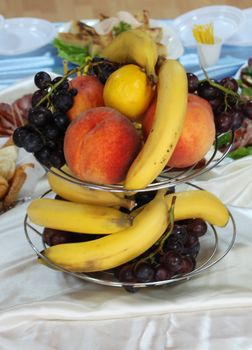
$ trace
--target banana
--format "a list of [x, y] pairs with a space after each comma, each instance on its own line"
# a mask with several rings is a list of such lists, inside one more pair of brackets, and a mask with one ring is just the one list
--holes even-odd
[[143, 253], [148, 249], [159, 239], [166, 229], [168, 225], [168, 210], [163, 196], [157, 196], [151, 201], [145, 207], [134, 220], [132, 226], [121, 231], [115, 234], [106, 236], [92, 241], [57, 245], [44, 249], [43, 254], [55, 264], [60, 266], [68, 270], [76, 272], [90, 272], [106, 270], [118, 266], [131, 260]]
[[150, 184], [160, 173], [166, 165], [172, 154], [182, 131], [186, 114], [187, 104], [187, 76], [184, 68], [177, 60], [165, 60], [161, 66], [159, 71], [158, 78], [157, 102], [155, 116], [152, 129], [142, 149], [134, 160], [128, 171], [125, 181], [124, 187], [128, 190], [135, 190], [144, 188]]
[[194, 218], [200, 218], [204, 220], [213, 225], [221, 227], [225, 226], [229, 220], [229, 214], [227, 209], [223, 203], [214, 195], [207, 191], [203, 190], [191, 190], [187, 191], [179, 192], [172, 194], [166, 195], [165, 199], [169, 208], [171, 205], [172, 198], [175, 194], [176, 200], [174, 210], [174, 221]]
[[[49, 184], [52, 190], [57, 194], [63, 198], [70, 201], [80, 203], [84, 203], [97, 205], [112, 206], [117, 206], [126, 208], [130, 210], [135, 206], [135, 201], [130, 199], [120, 197], [120, 196], [115, 193], [87, 188], [83, 186], [75, 184], [71, 181], [71, 177], [68, 177], [65, 173], [69, 174], [70, 172], [67, 166], [63, 166], [62, 169], [64, 173], [55, 168], [52, 170], [65, 178], [58, 176], [50, 172], [47, 174]], [[66, 178], [66, 180], [63, 179]]]
[[[227, 209], [223, 203], [215, 196], [209, 192], [205, 190], [193, 190], [189, 191], [183, 191], [170, 194], [166, 195], [165, 198], [168, 208], [171, 206], [172, 198], [176, 195], [176, 200], [174, 208], [174, 221], [176, 221], [194, 218], [200, 218], [209, 223], [220, 227], [224, 227], [227, 223], [229, 219], [229, 214]], [[144, 206], [143, 206], [136, 209], [131, 212], [131, 217], [134, 218], [142, 211]]]
[[110, 45], [109, 45], [102, 51], [101, 56], [115, 62], [124, 64], [129, 63], [134, 63], [144, 68], [148, 76], [156, 78], [155, 67], [158, 58], [157, 45], [148, 33], [138, 28], [123, 32], [113, 39]]
[[123, 213], [116, 209], [103, 206], [96, 206], [88, 204], [76, 203], [60, 200], [44, 198], [33, 200], [27, 209], [28, 216], [33, 223], [42, 226], [49, 228], [73, 232], [82, 233], [106, 234], [113, 233], [120, 231], [131, 225], [131, 218], [128, 214]]

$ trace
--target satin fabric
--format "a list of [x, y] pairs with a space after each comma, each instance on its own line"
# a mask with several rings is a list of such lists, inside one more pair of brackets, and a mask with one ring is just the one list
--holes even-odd
[[211, 192], [221, 198], [224, 203], [239, 207], [248, 208], [252, 208], [252, 156], [247, 156], [233, 162], [231, 159], [226, 158], [221, 164], [197, 179], [197, 181], [193, 181], [193, 183]]
[[[164, 287], [144, 288], [133, 295], [120, 288], [106, 287], [89, 283], [38, 264], [36, 260], [36, 255], [25, 238], [23, 224], [26, 208], [29, 202], [17, 206], [1, 216], [0, 241], [0, 350], [30, 349], [43, 350], [60, 349], [64, 350], [73, 349], [98, 350], [102, 349], [149, 350], [176, 349], [217, 350], [221, 348], [251, 350], [252, 346], [251, 324], [252, 318], [252, 253], [251, 227], [252, 219], [252, 208], [241, 208], [229, 205], [236, 222], [238, 234], [235, 245], [225, 258], [204, 273], [188, 281]], [[219, 231], [220, 247], [222, 249], [229, 234], [229, 227]], [[34, 197], [44, 192], [48, 187], [47, 181], [44, 179], [39, 181]]]

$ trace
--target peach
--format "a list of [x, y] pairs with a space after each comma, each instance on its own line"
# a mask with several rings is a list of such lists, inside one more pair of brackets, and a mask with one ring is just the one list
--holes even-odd
[[205, 106], [205, 108], [207, 108], [210, 112], [210, 113], [212, 112], [212, 108], [209, 102], [206, 100], [202, 98], [197, 95], [190, 93], [188, 95], [188, 103], [199, 103]]
[[157, 99], [155, 98], [154, 98], [149, 107], [145, 113], [145, 114], [143, 118], [142, 125], [143, 136], [145, 140], [146, 140], [149, 133], [151, 129], [155, 112]]
[[[181, 168], [185, 168], [191, 166], [199, 161], [204, 157], [211, 147], [215, 139], [215, 129], [214, 116], [210, 104], [205, 100], [195, 95], [189, 94], [188, 97], [188, 104], [185, 122], [179, 140], [171, 157], [167, 165], [170, 167]], [[143, 124], [143, 132], [145, 139], [150, 131], [155, 112], [156, 102], [154, 100], [145, 114], [142, 124]]]
[[99, 81], [97, 77], [88, 75], [83, 76], [78, 76], [71, 80], [70, 87], [78, 90], [77, 96], [74, 96], [74, 102], [72, 107], [67, 113], [68, 117], [72, 120], [79, 116], [83, 112], [90, 108], [104, 106], [103, 95], [103, 84]]
[[129, 120], [119, 112], [109, 107], [97, 107], [90, 109], [83, 113], [76, 119], [71, 122], [66, 132], [64, 142], [64, 152], [67, 165], [75, 176], [82, 180], [98, 184], [115, 184], [123, 181], [132, 162], [140, 149], [141, 143], [141, 138], [130, 120]]

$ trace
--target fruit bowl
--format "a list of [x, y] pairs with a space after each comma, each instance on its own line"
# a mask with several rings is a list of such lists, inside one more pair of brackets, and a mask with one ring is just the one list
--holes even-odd
[[[218, 263], [226, 256], [233, 246], [236, 238], [236, 226], [232, 215], [229, 211], [229, 223], [223, 228], [217, 227], [213, 225], [207, 224], [207, 232], [199, 238], [200, 248], [197, 255], [195, 255], [195, 266], [191, 272], [175, 274], [169, 278], [147, 282], [123, 282], [117, 278], [116, 269], [99, 272], [87, 273], [76, 273], [63, 268], [53, 263], [40, 252], [48, 247], [43, 234], [43, 227], [40, 227], [32, 223], [26, 214], [24, 222], [24, 227], [26, 238], [34, 251], [44, 264], [53, 269], [70, 274], [71, 275], [89, 282], [112, 287], [123, 287], [130, 291], [144, 287], [150, 287], [168, 285], [188, 280], [203, 273]], [[190, 184], [178, 185], [179, 190], [188, 189], [188, 185], [193, 189], [202, 189], [197, 186]], [[51, 197], [55, 196], [52, 192], [48, 191], [42, 197]]]
[[[199, 162], [188, 168], [180, 169], [170, 168], [166, 167], [162, 172], [147, 188], [134, 190], [134, 192], [138, 192], [151, 191], [172, 187], [179, 184], [189, 181], [211, 170], [222, 162], [232, 147], [233, 142], [234, 138], [234, 132], [232, 131], [231, 139], [224, 147], [220, 153], [218, 150], [218, 141], [221, 135], [216, 136], [214, 144], [206, 156], [204, 162]], [[44, 166], [45, 170], [72, 183], [86, 187], [92, 189], [108, 191], [113, 192], [128, 192], [132, 193], [132, 190], [126, 190], [122, 184], [104, 185], [100, 185], [93, 183], [83, 181], [74, 176], [67, 173], [62, 169], [58, 169], [50, 168]]]

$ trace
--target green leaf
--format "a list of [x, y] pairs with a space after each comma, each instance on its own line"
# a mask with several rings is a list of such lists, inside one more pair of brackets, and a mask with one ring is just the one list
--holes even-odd
[[247, 146], [249, 147], [242, 147], [235, 150], [229, 153], [228, 156], [229, 157], [235, 160], [236, 160], [249, 155], [252, 155], [252, 146]]
[[113, 27], [113, 31], [112, 32], [113, 36], [116, 36], [123, 32], [130, 30], [132, 28], [131, 25], [123, 21], [120, 21], [118, 25]]
[[242, 87], [241, 90], [241, 96], [245, 96], [249, 98], [250, 99], [252, 99], [252, 88], [250, 87]]
[[224, 134], [219, 137], [218, 136], [217, 144], [217, 148], [219, 149], [221, 148], [231, 141], [231, 132], [228, 132]]
[[68, 44], [57, 38], [53, 41], [53, 45], [57, 48], [59, 57], [63, 58], [69, 62], [79, 65], [82, 65], [85, 61], [86, 57], [90, 55], [89, 54], [88, 48], [84, 48]]

